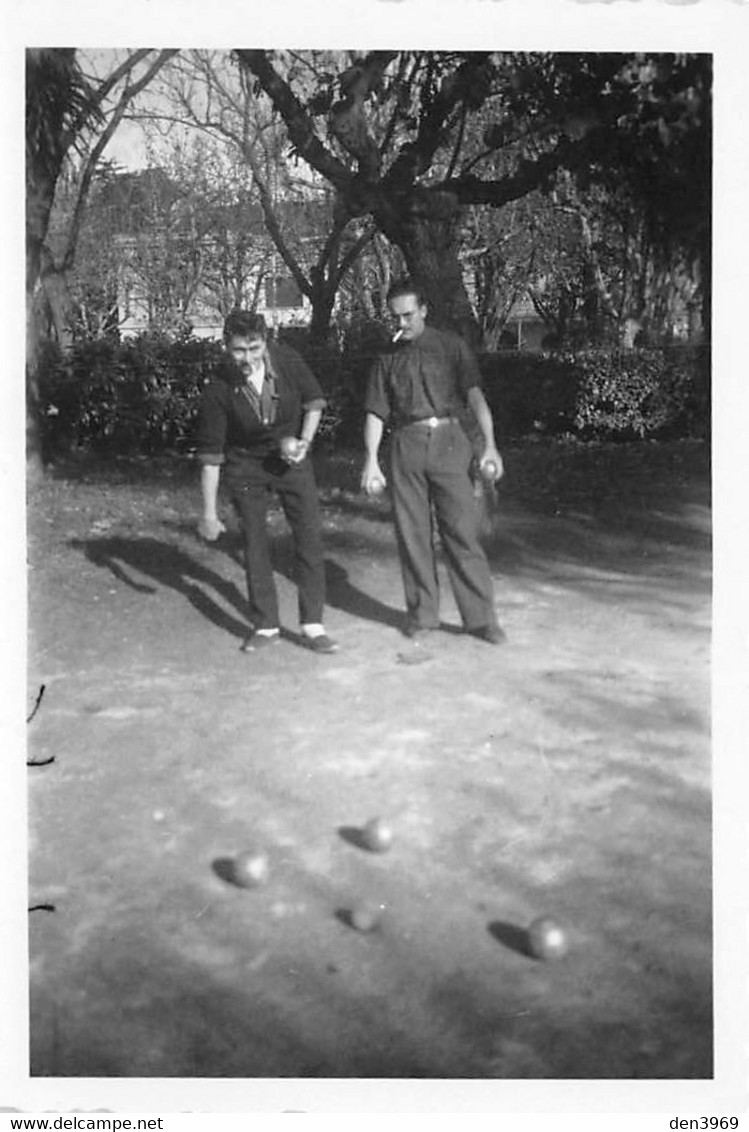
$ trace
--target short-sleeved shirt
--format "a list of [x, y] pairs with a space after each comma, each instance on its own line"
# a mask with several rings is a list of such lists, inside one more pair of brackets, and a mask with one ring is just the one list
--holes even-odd
[[300, 355], [288, 347], [269, 343], [266, 353], [266, 387], [263, 395], [259, 396], [250, 389], [241, 372], [229, 356], [223, 358], [215, 378], [208, 383], [203, 392], [197, 430], [197, 455], [202, 464], [222, 464], [233, 455], [257, 454], [261, 456], [276, 450], [282, 436], [297, 435], [304, 411], [324, 408], [326, 401], [319, 383]]
[[377, 359], [370, 374], [365, 399], [365, 410], [385, 420], [392, 417], [396, 426], [431, 417], [459, 416], [465, 409], [468, 392], [480, 384], [481, 379], [477, 361], [468, 346], [457, 334], [426, 326], [417, 339], [393, 344], [391, 348]]

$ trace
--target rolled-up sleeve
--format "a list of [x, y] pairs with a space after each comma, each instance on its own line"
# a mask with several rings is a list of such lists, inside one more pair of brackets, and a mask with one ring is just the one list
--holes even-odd
[[224, 463], [227, 426], [227, 411], [222, 389], [218, 382], [212, 382], [204, 388], [199, 411], [197, 433], [197, 458], [202, 465], [220, 465]]
[[327, 404], [327, 399], [317, 379], [301, 355], [288, 348], [282, 355], [282, 363], [286, 363], [289, 372], [300, 394], [303, 408], [305, 412], [318, 410], [323, 411]]
[[370, 371], [367, 383], [364, 405], [365, 412], [378, 416], [383, 420], [387, 420], [391, 413], [391, 408], [386, 379], [386, 367], [382, 358], [376, 360]]
[[324, 410], [327, 404], [327, 400], [322, 397], [318, 398], [303, 401], [303, 407], [305, 411], [320, 411]]

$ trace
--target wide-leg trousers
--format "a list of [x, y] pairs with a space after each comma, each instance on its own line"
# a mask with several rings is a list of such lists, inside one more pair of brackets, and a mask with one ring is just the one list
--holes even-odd
[[317, 487], [311, 462], [307, 458], [300, 465], [289, 466], [274, 454], [268, 456], [248, 457], [242, 461], [241, 470], [235, 469], [230, 478], [231, 499], [241, 521], [249, 608], [249, 619], [256, 630], [278, 627], [280, 623], [277, 592], [274, 580], [267, 526], [268, 507], [273, 494], [279, 498], [293, 537], [300, 624], [322, 623], [325, 597], [325, 574], [321, 516]]
[[408, 425], [395, 430], [390, 443], [390, 480], [396, 532], [404, 587], [408, 622], [414, 628], [435, 628], [440, 624], [438, 579], [434, 540], [433, 517], [436, 521], [444, 552], [450, 582], [464, 626], [469, 631], [497, 624], [492, 579], [487, 559], [479, 538], [479, 515], [469, 471], [472, 457], [472, 448], [459, 421], [450, 421], [431, 426], [421, 423]]

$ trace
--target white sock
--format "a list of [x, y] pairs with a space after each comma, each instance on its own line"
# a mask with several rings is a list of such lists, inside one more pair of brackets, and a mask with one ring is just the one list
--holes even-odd
[[303, 634], [311, 638], [325, 635], [325, 631], [324, 626], [320, 623], [309, 623], [300, 625]]
[[256, 630], [256, 635], [267, 637], [270, 637], [278, 635], [280, 629], [276, 628], [264, 628]]

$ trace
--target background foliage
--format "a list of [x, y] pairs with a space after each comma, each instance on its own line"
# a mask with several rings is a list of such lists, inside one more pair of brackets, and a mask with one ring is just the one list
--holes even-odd
[[[581, 439], [670, 438], [707, 435], [709, 428], [708, 356], [704, 348], [674, 347], [612, 352], [597, 350], [549, 354], [485, 353], [480, 358], [485, 391], [495, 418], [499, 440], [538, 436], [575, 436]], [[65, 354], [51, 344], [39, 364], [44, 450], [48, 458], [79, 448], [102, 454], [189, 453], [193, 445], [200, 391], [215, 369], [221, 350], [219, 343], [186, 336], [175, 341], [149, 333], [122, 343], [109, 339], [82, 340]], [[351, 328], [340, 350], [320, 347], [297, 329], [283, 336], [304, 355], [325, 388], [329, 403], [320, 430], [321, 441], [335, 447], [361, 447], [364, 391], [367, 373], [381, 344], [383, 328], [374, 323]]]

